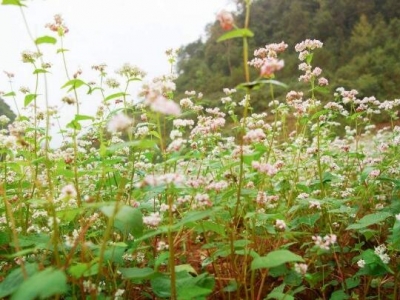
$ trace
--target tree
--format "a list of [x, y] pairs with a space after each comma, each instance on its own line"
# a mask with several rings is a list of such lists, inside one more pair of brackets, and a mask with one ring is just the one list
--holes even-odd
[[3, 115], [7, 116], [12, 122], [15, 118], [16, 117], [14, 113], [9, 106], [9, 105], [6, 104], [3, 99], [0, 98], [0, 116]]
[[[315, 54], [314, 63], [324, 70], [324, 76], [328, 78], [332, 91], [339, 86], [358, 89], [361, 95], [370, 96], [374, 95], [382, 99], [392, 99], [400, 96], [396, 88], [400, 79], [400, 52], [400, 42], [397, 36], [400, 29], [400, 2], [393, 0], [365, 0], [361, 1], [347, 0], [259, 0], [253, 1], [250, 20], [251, 30], [256, 34], [249, 42], [251, 60], [253, 50], [271, 43], [277, 43], [284, 41], [290, 45], [282, 57], [285, 61], [285, 67], [276, 74], [278, 80], [290, 84], [289, 89], [298, 89], [303, 86], [296, 80], [299, 75], [297, 55], [294, 50], [294, 45], [308, 38], [321, 40], [325, 45]], [[215, 21], [207, 26], [207, 38], [204, 42], [199, 40], [184, 47], [178, 61], [177, 96], [183, 95], [184, 90], [194, 90], [205, 93], [209, 101], [217, 101], [222, 94], [221, 87], [234, 87], [243, 81], [242, 45], [240, 39], [217, 43], [218, 38], [223, 32]], [[257, 109], [264, 109], [268, 93], [260, 91], [253, 95]], [[239, 9], [235, 17], [236, 23], [240, 26], [244, 19], [243, 9]], [[275, 96], [282, 96], [286, 91], [278, 90]], [[258, 77], [254, 69], [252, 78]]]

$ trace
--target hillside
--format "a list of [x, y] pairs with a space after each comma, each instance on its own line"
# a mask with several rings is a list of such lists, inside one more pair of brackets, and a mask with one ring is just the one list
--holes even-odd
[[[277, 74], [277, 79], [285, 83], [295, 82], [300, 73], [297, 68], [298, 60], [294, 50], [296, 44], [308, 38], [321, 40], [324, 44], [323, 48], [316, 53], [315, 63], [323, 69], [324, 75], [329, 79], [331, 91], [340, 86], [357, 89], [360, 97], [375, 95], [379, 100], [399, 98], [397, 86], [400, 81], [400, 41], [397, 37], [400, 30], [400, 2], [396, 0], [365, 0], [361, 1], [345, 0], [259, 0], [253, 2], [251, 9], [250, 26], [255, 35], [250, 42], [250, 59], [254, 50], [267, 44], [284, 41], [290, 46], [284, 56], [285, 68]], [[178, 96], [182, 95], [185, 90], [193, 90], [200, 91], [209, 97], [204, 101], [216, 101], [222, 93], [221, 87], [233, 87], [244, 81], [241, 57], [241, 39], [216, 43], [217, 38], [223, 33], [218, 23], [216, 22], [206, 27], [207, 38], [204, 42], [199, 39], [183, 47], [178, 59], [177, 68], [179, 76], [177, 80]], [[242, 8], [239, 6], [236, 13], [236, 24], [242, 26], [244, 17]], [[263, 90], [254, 97], [262, 99]], [[266, 107], [260, 100], [259, 109]], [[300, 88], [292, 84], [289, 89]], [[253, 78], [258, 75], [254, 73]]]
[[5, 103], [3, 99], [0, 98], [0, 116], [2, 115], [6, 115], [10, 120], [14, 120], [15, 119], [15, 115], [14, 113], [9, 106]]

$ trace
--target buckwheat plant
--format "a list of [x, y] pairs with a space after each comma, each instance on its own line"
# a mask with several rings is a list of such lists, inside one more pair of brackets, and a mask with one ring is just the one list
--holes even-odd
[[[122, 62], [118, 70], [110, 70], [105, 62], [90, 66], [98, 76], [95, 81], [87, 80], [81, 69], [70, 69], [66, 45], [73, 36], [61, 15], [56, 15], [53, 21], [44, 26], [42, 36], [35, 37], [30, 34], [29, 24], [24, 21], [32, 40], [32, 46], [22, 53], [22, 62], [34, 77], [33, 86], [13, 87], [14, 74], [8, 71], [4, 73], [11, 86], [0, 87], [2, 97], [12, 102], [18, 117], [11, 123], [7, 117], [0, 115], [0, 298], [21, 299], [51, 298], [62, 299], [399, 299], [398, 255], [400, 250], [399, 161], [400, 129], [397, 118], [400, 100], [379, 100], [372, 96], [360, 99], [356, 90], [340, 87], [331, 94], [328, 78], [323, 77], [322, 66], [313, 66], [313, 59], [323, 45], [322, 41], [308, 39], [297, 44], [271, 43], [254, 50], [254, 58], [249, 59], [249, 40], [254, 34], [249, 27], [251, 0], [241, 2], [245, 15], [242, 25], [232, 12], [224, 10], [217, 17], [224, 32], [217, 42], [238, 38], [242, 40], [244, 82], [234, 87], [220, 87], [224, 95], [215, 107], [204, 106], [202, 91], [187, 90], [181, 98], [176, 97], [175, 71], [178, 50], [165, 51], [172, 70], [169, 74], [151, 79], [137, 65]], [[287, 85], [278, 81], [280, 70], [286, 66], [279, 54], [293, 46], [298, 53], [299, 67], [291, 71], [297, 74], [305, 90], [287, 90], [284, 97], [275, 97], [275, 89], [287, 89]], [[58, 103], [49, 103], [47, 79], [60, 71], [65, 78], [59, 84], [63, 93]], [[253, 89], [265, 87], [266, 111], [255, 111], [252, 101]], [[58, 53], [63, 67], [59, 71], [49, 60], [44, 43]], [[91, 114], [82, 114], [81, 103], [96, 100], [99, 104]], [[69, 107], [75, 112], [63, 128], [60, 122], [61, 110]], [[54, 123], [62, 140], [59, 146], [51, 146]], [[380, 128], [374, 121], [379, 114], [390, 121], [388, 127]], [[23, 21], [26, 9], [21, 1], [2, 1], [20, 8]], [[251, 78], [250, 68], [256, 68], [258, 78]], [[133, 85], [140, 85], [139, 95], [133, 93]]]

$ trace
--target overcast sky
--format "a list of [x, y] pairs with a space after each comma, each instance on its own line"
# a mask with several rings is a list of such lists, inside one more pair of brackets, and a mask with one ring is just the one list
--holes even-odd
[[[32, 33], [36, 37], [51, 33], [43, 25], [53, 21], [53, 16], [58, 13], [62, 15], [70, 31], [65, 39], [66, 46], [70, 49], [69, 58], [72, 65], [83, 65], [97, 63], [106, 61], [109, 65], [120, 64], [127, 61], [138, 64], [152, 74], [159, 74], [168, 70], [163, 54], [167, 48], [176, 48], [197, 39], [202, 35], [207, 24], [214, 21], [216, 15], [219, 10], [229, 7], [230, 0], [35, 0], [23, 2], [29, 6], [25, 11]], [[11, 71], [18, 68], [20, 61], [19, 54], [26, 49], [33, 49], [29, 41], [18, 6], [0, 6], [0, 36], [1, 44], [0, 67]]]
[[[234, 6], [231, 0], [34, 0], [24, 2], [28, 6], [24, 11], [33, 36], [55, 35], [43, 25], [53, 22], [54, 14], [61, 14], [70, 31], [66, 36], [64, 47], [70, 50], [67, 54], [68, 67], [71, 74], [80, 67], [83, 71], [82, 78], [88, 81], [97, 79], [92, 77], [91, 66], [95, 64], [107, 63], [109, 75], [126, 62], [136, 65], [148, 72], [148, 78], [169, 73], [169, 66], [164, 52], [170, 48], [177, 48], [196, 40], [204, 34], [206, 25], [214, 21], [217, 13], [222, 9], [232, 10]], [[16, 91], [21, 86], [28, 86], [33, 90], [34, 80], [32, 67], [21, 62], [21, 51], [35, 49], [27, 34], [19, 8], [11, 5], [0, 5], [0, 91], [9, 92], [9, 83], [3, 71], [14, 72], [13, 84]], [[44, 61], [53, 63], [52, 73], [49, 77], [50, 87], [49, 91], [51, 104], [61, 105], [60, 99], [64, 95], [60, 88], [66, 80], [62, 71], [61, 56], [54, 53], [58, 47], [43, 44], [42, 50], [45, 54]], [[84, 103], [82, 106], [85, 114], [94, 114], [93, 104]], [[72, 118], [73, 114], [69, 109], [65, 108], [64, 120]], [[10, 98], [5, 98], [6, 102], [15, 110]], [[19, 94], [19, 106], [22, 107], [23, 95]]]

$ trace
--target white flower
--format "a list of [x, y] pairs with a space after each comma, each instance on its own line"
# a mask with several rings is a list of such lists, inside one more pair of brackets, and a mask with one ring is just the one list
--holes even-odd
[[122, 295], [124, 294], [125, 290], [121, 289], [117, 289], [117, 290], [114, 295], [114, 300], [117, 300], [122, 299]]
[[305, 275], [308, 269], [308, 268], [307, 264], [301, 263], [299, 264], [295, 263], [294, 267], [296, 272], [301, 275]]
[[323, 238], [319, 236], [313, 236], [312, 239], [314, 241], [315, 245], [324, 250], [329, 250], [331, 245], [337, 242], [337, 236], [334, 234], [330, 234], [328, 235], [327, 235]]
[[383, 263], [388, 264], [390, 260], [390, 259], [389, 255], [385, 253], [387, 248], [386, 247], [384, 244], [382, 244], [377, 247], [375, 247], [375, 251], [374, 251], [376, 255], [378, 255], [381, 259]]
[[357, 263], [357, 264], [359, 268], [363, 268], [365, 265], [366, 264], [364, 260], [362, 259], [360, 259]]
[[321, 208], [321, 203], [319, 201], [315, 200], [310, 200], [309, 202], [309, 206], [310, 210], [312, 208], [316, 208], [320, 210]]
[[64, 186], [61, 191], [61, 195], [59, 195], [63, 198], [74, 198], [78, 195], [77, 194], [75, 187], [71, 184]]
[[0, 118], [0, 124], [3, 125], [7, 124], [10, 120], [7, 116], [3, 115], [1, 115]]
[[168, 249], [169, 247], [167, 243], [163, 241], [159, 241], [157, 244], [157, 251], [169, 250]]
[[277, 228], [282, 230], [286, 229], [287, 225], [286, 224], [283, 220], [277, 219], [275, 224], [275, 228], [276, 226]]
[[159, 225], [162, 219], [159, 212], [154, 212], [156, 213], [152, 213], [148, 216], [143, 217], [143, 223], [149, 226], [151, 226], [155, 227]]
[[107, 130], [112, 133], [120, 132], [125, 131], [133, 125], [133, 120], [124, 114], [120, 113], [120, 114], [115, 115], [109, 122], [107, 126]]

